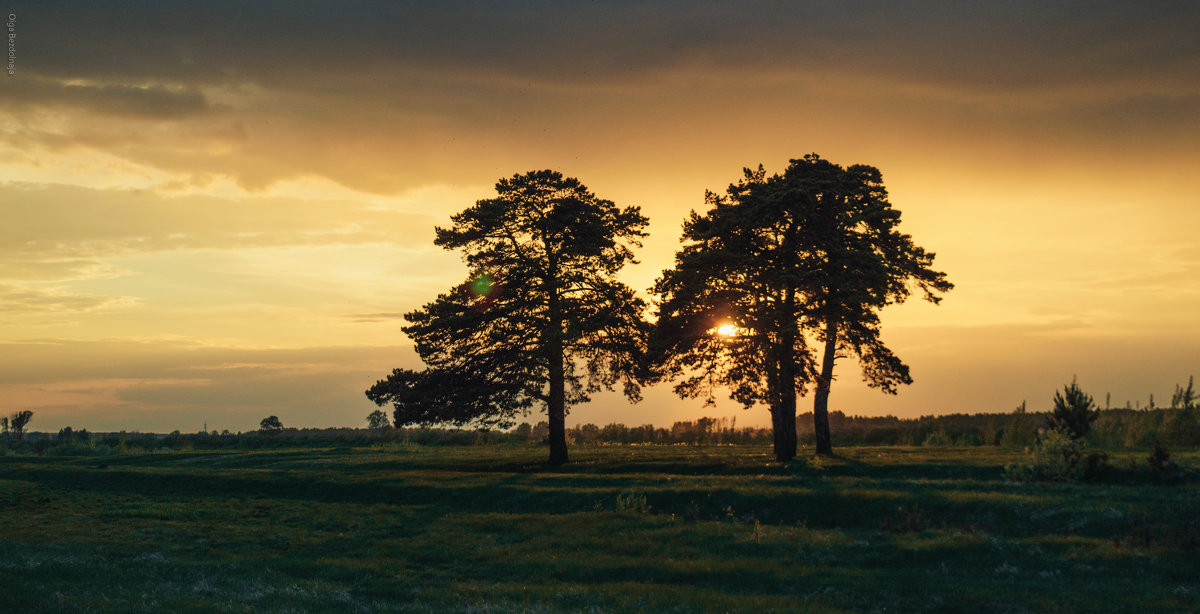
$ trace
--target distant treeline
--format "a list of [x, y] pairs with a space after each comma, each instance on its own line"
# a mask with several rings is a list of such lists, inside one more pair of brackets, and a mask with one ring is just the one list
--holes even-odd
[[[848, 416], [839, 411], [829, 412], [831, 433], [838, 445], [979, 446], [983, 445], [1021, 447], [1034, 444], [1041, 430], [1045, 429], [1049, 412], [1028, 413], [1021, 409], [1011, 413], [954, 414], [904, 419], [892, 416], [876, 417]], [[1114, 448], [1147, 448], [1158, 442], [1179, 447], [1200, 446], [1200, 413], [1193, 409], [1112, 409], [1101, 412], [1088, 437], [1090, 445]], [[677, 421], [670, 429], [650, 426], [630, 427], [615, 423], [604, 427], [587, 424], [568, 429], [568, 436], [577, 444], [632, 443], [694, 444], [772, 443], [771, 429], [751, 427], [736, 428], [734, 419], [701, 418], [695, 421]], [[798, 440], [811, 448], [815, 443], [812, 416], [811, 412], [798, 415]], [[546, 423], [520, 425], [510, 434], [530, 442], [540, 442]]]
[[[151, 452], [161, 450], [208, 450], [313, 447], [358, 447], [392, 443], [428, 445], [545, 444], [549, 425], [544, 421], [533, 424], [526, 422], [506, 431], [429, 428], [373, 428], [284, 429], [275, 431], [174, 433], [168, 435], [136, 432], [98, 433], [63, 428], [58, 434], [30, 432], [19, 442], [0, 447], [0, 454], [9, 453], [65, 455], [98, 455]], [[1046, 428], [1047, 413], [1018, 411], [1005, 414], [955, 414], [914, 418], [847, 416], [840, 411], [830, 412], [831, 431], [838, 445], [987, 446], [1023, 447], [1035, 444], [1040, 430]], [[693, 421], [680, 421], [667, 428], [650, 425], [637, 426], [584, 424], [567, 429], [567, 437], [576, 445], [635, 444], [771, 444], [770, 428], [736, 427], [736, 418], [704, 418]], [[1200, 413], [1194, 408], [1182, 409], [1113, 409], [1101, 411], [1087, 437], [1089, 445], [1105, 448], [1147, 448], [1158, 442], [1180, 450], [1200, 445]], [[798, 416], [798, 438], [806, 446], [813, 447], [812, 414]]]

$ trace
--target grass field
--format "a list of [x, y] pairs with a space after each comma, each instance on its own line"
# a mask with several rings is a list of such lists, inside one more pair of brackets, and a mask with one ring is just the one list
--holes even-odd
[[[837, 459], [774, 464], [766, 447], [621, 446], [572, 449], [573, 464], [549, 469], [542, 448], [518, 446], [428, 447], [400, 445], [365, 449], [336, 448], [247, 452], [180, 452], [83, 458], [0, 456], [0, 612], [577, 612], [640, 611], [691, 612], [1200, 612], [1200, 490], [1194, 480], [1174, 487], [1120, 478], [1101, 484], [1010, 483], [1001, 470], [1021, 452], [994, 448], [845, 448]], [[1176, 458], [1193, 473], [1200, 462], [1194, 453]]]

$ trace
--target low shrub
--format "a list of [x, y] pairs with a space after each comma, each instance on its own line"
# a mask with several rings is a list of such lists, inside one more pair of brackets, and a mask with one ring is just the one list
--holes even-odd
[[1099, 478], [1110, 469], [1108, 455], [1104, 453], [1089, 453], [1085, 440], [1072, 438], [1069, 433], [1059, 429], [1052, 429], [1042, 433], [1033, 448], [1026, 448], [1026, 461], [1005, 466], [1004, 473], [1006, 478], [1015, 481], [1048, 481], [1069, 482]]
[[1164, 483], [1171, 484], [1178, 483], [1183, 477], [1182, 472], [1176, 462], [1172, 459], [1168, 450], [1160, 441], [1156, 441], [1147, 459], [1149, 468], [1153, 476]]

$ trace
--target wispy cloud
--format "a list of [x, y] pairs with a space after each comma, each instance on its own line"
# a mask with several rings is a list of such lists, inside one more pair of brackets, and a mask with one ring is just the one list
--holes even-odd
[[403, 319], [404, 313], [394, 312], [396, 313], [381, 313], [359, 314], [350, 314], [345, 316], [348, 320], [361, 323], [372, 323], [390, 321]]
[[239, 249], [315, 245], [376, 243], [423, 249], [442, 211], [409, 212], [373, 207], [370, 203], [344, 200], [311, 200], [281, 197], [229, 198], [200, 195], [170, 196], [147, 190], [100, 190], [77, 186], [0, 183], [0, 200], [6, 203], [6, 223], [0, 227], [0, 251], [7, 263], [19, 263], [22, 269], [0, 270], [0, 278], [44, 274], [47, 278], [89, 272], [93, 275], [111, 275], [115, 270], [96, 257], [192, 249]]
[[84, 313], [117, 306], [130, 304], [133, 300], [126, 297], [111, 297], [77, 294], [58, 288], [37, 288], [0, 283], [0, 318], [17, 315], [48, 315], [55, 316], [66, 313]]

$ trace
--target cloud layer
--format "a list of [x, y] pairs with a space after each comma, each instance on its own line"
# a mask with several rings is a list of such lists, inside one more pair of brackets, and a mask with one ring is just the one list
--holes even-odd
[[[0, 80], [0, 338], [6, 362], [0, 395], [65, 421], [173, 430], [200, 412], [252, 427], [264, 412], [313, 424], [331, 424], [318, 407], [362, 406], [361, 390], [406, 352], [401, 317], [462, 277], [459, 258], [431, 246], [433, 227], [488, 192], [498, 178], [537, 168], [557, 168], [622, 205], [640, 205], [652, 221], [649, 240], [626, 281], [642, 290], [671, 262], [682, 217], [749, 167], [763, 161], [771, 171], [812, 150], [838, 162], [880, 166], [907, 231], [932, 252], [958, 287], [941, 306], [907, 305], [884, 312], [885, 326], [918, 382], [893, 401], [855, 390], [854, 366], [840, 367], [846, 409], [871, 413], [1007, 409], [1071, 374], [1131, 398], [1199, 367], [1182, 349], [1200, 343], [1194, 312], [1200, 275], [1199, 212], [1193, 176], [1200, 159], [1200, 6], [1171, 2], [960, 3], [942, 2], [802, 4], [774, 2], [428, 3], [173, 2], [153, 3], [17, 2], [16, 74]], [[656, 408], [601, 401], [572, 415], [588, 421], [664, 422], [704, 411], [652, 392]]]
[[950, 137], [1071, 146], [1082, 156], [1095, 146], [1126, 146], [1151, 137], [1169, 155], [1195, 142], [1200, 94], [1194, 36], [1200, 10], [1185, 4], [1068, 3], [985, 6], [947, 2], [846, 4], [830, 7], [789, 3], [632, 3], [568, 4], [421, 3], [312, 5], [168, 2], [127, 10], [81, 2], [21, 10], [21, 75], [0, 89], [9, 118], [0, 139], [27, 154], [85, 148], [201, 182], [225, 175], [254, 190], [298, 176], [319, 175], [363, 191], [390, 192], [435, 182], [487, 183], [506, 173], [513, 158], [611, 157], [653, 143], [662, 157], [685, 149], [685, 126], [724, 142], [729, 131], [772, 129], [821, 135], [823, 124], [853, 138], [881, 130]]

